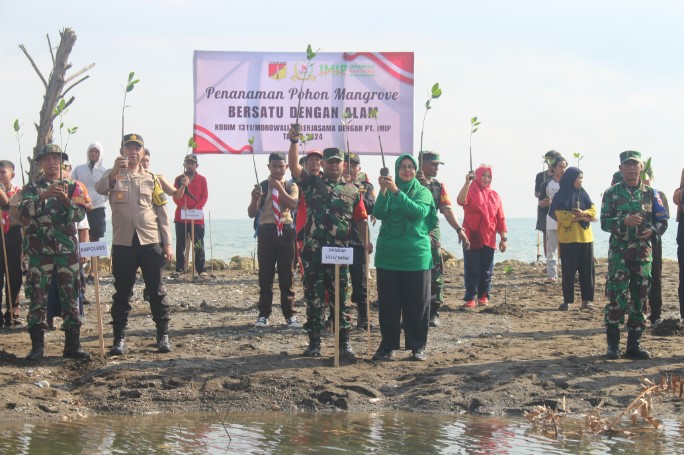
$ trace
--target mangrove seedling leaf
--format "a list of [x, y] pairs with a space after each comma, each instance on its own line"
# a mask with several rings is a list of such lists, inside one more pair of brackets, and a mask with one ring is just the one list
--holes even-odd
[[477, 121], [477, 116], [473, 117], [471, 119], [471, 124], [473, 124], [474, 125]]
[[431, 92], [431, 97], [434, 99], [438, 98], [441, 96], [442, 92], [441, 88], [439, 87], [439, 83], [435, 83], [432, 87]]
[[15, 119], [13, 126], [13, 128], [15, 132], [19, 132], [20, 128], [20, 127], [18, 119]]
[[378, 109], [376, 108], [372, 108], [369, 113], [369, 117], [372, 118], [377, 119], [378, 115]]
[[430, 99], [428, 99], [425, 104], [426, 110], [432, 109], [431, 108], [430, 103]]
[[478, 128], [477, 127], [473, 129], [472, 132], [473, 133], [477, 132]]
[[255, 139], [256, 138], [252, 137], [248, 139], [248, 143], [251, 145], [253, 145], [255, 140]]
[[308, 44], [306, 52], [307, 56], [307, 60], [311, 60], [316, 57], [316, 52], [313, 52], [312, 48], [310, 44]]
[[135, 74], [134, 72], [130, 72], [128, 78], [128, 82], [130, 83], [132, 81]]
[[67, 131], [70, 134], [75, 134], [77, 132], [78, 128], [78, 126], [74, 126], [76, 127], [68, 128]]
[[313, 134], [309, 133], [308, 132], [305, 138], [307, 142], [313, 140], [314, 137]]

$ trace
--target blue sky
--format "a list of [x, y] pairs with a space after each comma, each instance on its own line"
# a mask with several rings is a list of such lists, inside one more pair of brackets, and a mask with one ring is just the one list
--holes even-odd
[[[4, 158], [19, 161], [11, 126], [16, 117], [23, 123], [22, 150], [25, 156], [36, 143], [32, 122], [37, 120], [43, 93], [42, 85], [17, 45], [23, 42], [46, 74], [50, 66], [45, 33], [49, 33], [56, 46], [59, 29], [70, 25], [79, 36], [70, 58], [75, 70], [95, 61], [88, 80], [71, 91], [77, 98], [65, 120], [66, 126], [80, 126], [67, 147], [75, 165], [85, 161], [85, 147], [94, 140], [104, 143], [107, 163], [112, 163], [119, 138], [123, 85], [130, 70], [142, 80], [128, 98], [127, 131], [141, 133], [152, 152], [153, 170], [171, 176], [179, 174], [193, 119], [192, 55], [194, 50], [267, 51], [303, 52], [308, 44], [325, 51], [412, 51], [416, 53], [415, 116], [415, 147], [418, 151], [424, 103], [434, 82], [439, 82], [444, 92], [427, 116], [424, 148], [440, 151], [446, 164], [439, 173], [454, 199], [468, 169], [469, 118], [477, 114], [482, 124], [473, 139], [474, 163], [487, 162], [495, 166], [493, 187], [501, 193], [508, 217], [535, 217], [532, 182], [546, 150], [557, 149], [570, 159], [575, 151], [584, 154], [585, 185], [596, 204], [618, 164], [618, 153], [632, 148], [654, 158], [657, 185], [670, 197], [680, 178], [684, 145], [680, 124], [684, 118], [684, 30], [684, 5], [679, 2], [575, 1], [390, 2], [210, 1], [45, 2], [0, 0], [0, 54], [4, 70], [0, 78], [3, 107], [0, 111], [0, 142]], [[210, 201], [207, 207], [215, 218], [244, 218], [254, 177], [250, 156], [200, 157], [200, 171], [209, 179]], [[366, 157], [362, 167], [372, 175], [377, 175], [380, 158]], [[265, 156], [256, 156], [260, 177], [266, 177]]]

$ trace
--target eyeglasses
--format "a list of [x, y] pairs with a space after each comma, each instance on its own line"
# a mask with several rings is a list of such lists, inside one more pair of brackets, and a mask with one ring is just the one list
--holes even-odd
[[412, 164], [401, 164], [403, 165], [399, 165], [399, 169], [402, 170], [415, 170], [416, 168], [416, 166]]

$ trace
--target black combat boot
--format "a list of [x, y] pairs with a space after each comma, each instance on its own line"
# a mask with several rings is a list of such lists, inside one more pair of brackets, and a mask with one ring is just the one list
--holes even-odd
[[613, 360], [620, 358], [620, 330], [619, 326], [615, 325], [606, 325], [607, 345], [607, 358]]
[[125, 325], [116, 324], [113, 326], [114, 338], [113, 344], [109, 352], [109, 356], [119, 356], [124, 355], [127, 351], [127, 346], [125, 342]]
[[303, 354], [308, 357], [319, 357], [321, 354], [321, 342], [320, 331], [308, 330], [309, 340], [309, 346], [305, 350]]
[[627, 347], [625, 353], [625, 358], [638, 359], [646, 359], [650, 358], [650, 353], [642, 348], [640, 345], [640, 339], [642, 334], [642, 330], [630, 327], [628, 330]]
[[339, 350], [340, 360], [356, 361], [356, 355], [353, 350], [350, 343], [350, 337], [349, 330], [344, 330], [344, 329], [340, 331], [340, 345]]
[[43, 358], [44, 354], [44, 333], [43, 328], [32, 328], [29, 332], [32, 346], [30, 353], [26, 357], [27, 360], [33, 361], [37, 361]]
[[168, 321], [160, 321], [157, 325], [157, 338], [156, 336], [157, 344], [157, 349], [159, 353], [167, 353], [171, 352], [171, 346], [169, 341], [168, 332]]
[[63, 357], [67, 358], [83, 360], [89, 360], [90, 356], [86, 351], [81, 350], [80, 337], [80, 327], [72, 327], [65, 330], [65, 344], [64, 346]]

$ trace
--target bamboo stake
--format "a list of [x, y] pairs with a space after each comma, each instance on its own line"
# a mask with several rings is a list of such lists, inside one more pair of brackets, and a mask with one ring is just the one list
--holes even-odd
[[[367, 330], [367, 355], [370, 356], [371, 354], [371, 339], [370, 306], [370, 285], [371, 281], [370, 272], [370, 254], [367, 248], [365, 251], [366, 267], [366, 308]], [[367, 246], [369, 244], [370, 234], [370, 227], [367, 223], [365, 234], [365, 242]]]
[[192, 269], [191, 274], [193, 284], [195, 281], [195, 270], [196, 266], [195, 251], [195, 219], [191, 220], [191, 237], [192, 265]]
[[98, 257], [94, 256], [92, 261], [94, 269], [93, 272], [95, 292], [96, 306], [96, 314], [98, 326], [98, 331], [100, 352], [103, 358], [105, 356], [105, 352], [103, 331], [103, 327], [101, 309], [100, 297], [99, 278], [99, 274]]
[[210, 247], [210, 251], [211, 269], [212, 275], [214, 274], [214, 270], [213, 251], [212, 228], [211, 217], [211, 213], [209, 210], [208, 214], [209, 222], [209, 227]]
[[335, 299], [334, 304], [335, 302], [334, 336], [335, 340], [334, 347], [334, 367], [339, 367], [340, 353], [339, 354], [340, 330], [340, 292], [339, 288], [340, 284], [340, 265], [335, 263]]

